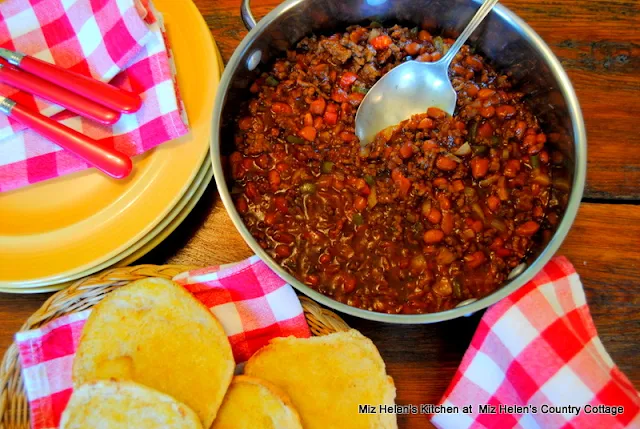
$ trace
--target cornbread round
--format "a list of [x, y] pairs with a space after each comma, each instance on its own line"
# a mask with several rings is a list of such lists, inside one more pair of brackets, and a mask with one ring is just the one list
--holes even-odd
[[300, 418], [287, 395], [280, 389], [270, 383], [254, 377], [244, 376], [235, 376], [225, 397], [216, 419], [211, 429], [302, 429]]
[[75, 387], [91, 381], [108, 379], [131, 380], [167, 394], [186, 404], [195, 411], [205, 428], [210, 427], [217, 413], [233, 375], [235, 364], [229, 342], [221, 325], [209, 310], [182, 287], [166, 279], [152, 278], [137, 281], [112, 292], [94, 307], [84, 327], [73, 365], [73, 380]]
[[193, 410], [169, 396], [133, 382], [104, 380], [86, 384], [75, 389], [61, 417], [60, 429], [118, 429], [122, 428], [151, 429], [161, 428], [168, 429], [203, 429], [200, 420]]
[[374, 405], [377, 410], [379, 405], [393, 405], [396, 393], [392, 378], [387, 375], [384, 362], [373, 342], [355, 330], [323, 336], [301, 339], [292, 337], [275, 339], [256, 353], [247, 363], [244, 371], [246, 375], [263, 379], [279, 387], [290, 397], [293, 404], [299, 413], [304, 429], [319, 429], [345, 427], [348, 421], [348, 429], [397, 429], [396, 414], [359, 414], [359, 405]]

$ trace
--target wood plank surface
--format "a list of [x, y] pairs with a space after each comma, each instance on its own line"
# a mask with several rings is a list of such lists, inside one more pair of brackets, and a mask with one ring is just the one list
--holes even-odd
[[[575, 88], [584, 114], [588, 137], [588, 178], [585, 196], [589, 198], [631, 200], [640, 198], [640, 133], [637, 120], [640, 116], [640, 104], [637, 100], [640, 92], [640, 0], [504, 0], [500, 1], [523, 19], [543, 38], [563, 64]], [[229, 59], [235, 48], [247, 33], [239, 17], [240, 0], [195, 0], [218, 44], [225, 62]], [[252, 8], [257, 18], [263, 16], [279, 4], [280, 0], [252, 0]]]

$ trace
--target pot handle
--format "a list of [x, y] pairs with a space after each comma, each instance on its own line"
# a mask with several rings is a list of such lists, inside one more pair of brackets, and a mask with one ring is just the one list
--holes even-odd
[[241, 7], [241, 16], [245, 27], [249, 30], [253, 29], [257, 24], [257, 22], [254, 17], [250, 7], [250, 0], [242, 0]]

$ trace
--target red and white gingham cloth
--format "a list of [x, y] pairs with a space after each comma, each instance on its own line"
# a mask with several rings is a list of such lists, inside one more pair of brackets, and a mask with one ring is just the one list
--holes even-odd
[[[447, 414], [441, 413], [432, 417], [432, 421], [438, 428], [451, 429], [511, 428], [536, 429], [629, 428], [640, 427], [640, 397], [629, 381], [614, 364], [600, 342], [588, 309], [580, 280], [571, 264], [563, 256], [553, 259], [535, 279], [492, 307], [485, 313], [457, 373], [440, 403], [447, 406], [472, 407], [472, 413]], [[310, 335], [300, 304], [291, 288], [255, 256], [237, 265], [217, 267], [185, 273], [175, 278], [216, 314], [228, 335], [238, 364], [243, 362], [273, 337], [293, 335], [304, 338]], [[32, 424], [35, 429], [55, 428], [71, 393], [71, 367], [81, 330], [88, 316], [88, 311], [58, 319], [40, 329], [17, 334], [16, 339], [23, 369], [23, 376], [32, 414]], [[617, 414], [585, 414], [585, 405], [623, 406], [624, 412]], [[579, 414], [541, 412], [545, 406], [581, 406]], [[499, 404], [510, 406], [537, 406], [537, 413], [500, 412]], [[496, 405], [496, 414], [479, 414], [479, 405]]]
[[[215, 267], [180, 274], [173, 280], [181, 284], [216, 315], [228, 336], [237, 364], [245, 361], [272, 338], [291, 336], [305, 338], [311, 336], [299, 301], [292, 287], [274, 273], [257, 256], [237, 264]], [[72, 392], [72, 364], [82, 329], [91, 311], [90, 310], [57, 319], [38, 329], [16, 334], [16, 341], [19, 351], [25, 388], [30, 405], [32, 428], [37, 429], [50, 429], [58, 427], [61, 415]]]
[[[10, 86], [0, 84], [0, 95], [10, 97], [33, 110], [37, 110], [88, 136], [131, 156], [142, 153], [164, 142], [180, 137], [188, 132], [182, 104], [177, 94], [171, 62], [163, 33], [162, 18], [150, 5], [144, 6], [136, 0], [6, 0], [0, 3], [0, 47], [22, 52], [71, 70], [140, 94], [143, 99], [143, 108], [134, 115], [126, 115], [114, 126], [104, 126], [65, 111], [56, 106], [24, 93], [20, 93]], [[3, 115], [0, 115], [0, 193], [52, 178], [89, 168], [86, 163]]]
[[[601, 343], [589, 311], [579, 277], [571, 263], [563, 257], [556, 257], [530, 282], [492, 307], [485, 313], [455, 376], [441, 401], [441, 405], [462, 407], [472, 405], [472, 413], [447, 414], [440, 413], [433, 416], [432, 423], [442, 429], [520, 428], [527, 429], [640, 428], [640, 396], [626, 377], [613, 362]], [[615, 416], [610, 414], [586, 414], [585, 405], [624, 406], [624, 412]], [[581, 407], [580, 413], [543, 413], [543, 405]], [[500, 405], [537, 406], [537, 413], [500, 412]], [[479, 406], [487, 404], [496, 406], [496, 414], [479, 414]]]

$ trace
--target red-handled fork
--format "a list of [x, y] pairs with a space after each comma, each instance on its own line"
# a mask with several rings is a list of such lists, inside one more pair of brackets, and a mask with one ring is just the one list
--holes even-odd
[[0, 62], [0, 82], [4, 83], [16, 88], [44, 99], [63, 107], [77, 114], [106, 125], [111, 125], [116, 123], [121, 117], [121, 113], [78, 95], [59, 86], [55, 85], [29, 73], [25, 72], [5, 63]]
[[139, 110], [142, 103], [141, 98], [137, 95], [102, 82], [73, 72], [24, 54], [0, 48], [0, 57], [22, 70], [39, 77], [87, 99], [121, 113], [133, 113]]

